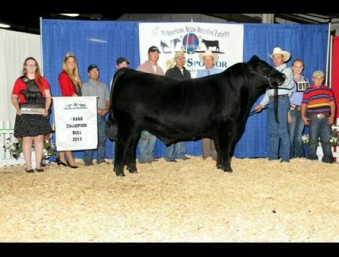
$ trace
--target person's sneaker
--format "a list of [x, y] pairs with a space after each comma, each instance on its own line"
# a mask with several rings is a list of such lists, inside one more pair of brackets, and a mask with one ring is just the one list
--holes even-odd
[[99, 160], [101, 161], [97, 161], [97, 164], [105, 164], [109, 165], [110, 163], [108, 161], [104, 160]]
[[88, 162], [90, 163], [85, 163], [85, 166], [88, 166], [93, 165], [93, 162]]
[[189, 157], [185, 156], [182, 158], [180, 159], [182, 160], [186, 160], [191, 159]]

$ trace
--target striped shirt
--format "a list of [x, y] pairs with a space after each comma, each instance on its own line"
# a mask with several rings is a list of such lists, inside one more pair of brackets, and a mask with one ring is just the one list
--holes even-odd
[[330, 102], [334, 102], [335, 101], [334, 94], [332, 89], [327, 87], [324, 84], [319, 87], [312, 85], [310, 88], [306, 89], [303, 95], [302, 104], [306, 104], [307, 106], [307, 113], [317, 114], [321, 113], [326, 114], [330, 114]]

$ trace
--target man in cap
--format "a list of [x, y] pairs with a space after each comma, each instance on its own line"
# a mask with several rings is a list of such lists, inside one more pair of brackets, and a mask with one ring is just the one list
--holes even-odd
[[119, 57], [118, 59], [117, 57], [116, 64], [116, 68], [118, 69], [125, 68], [123, 67], [128, 68], [129, 63], [130, 64], [128, 60], [124, 57]]
[[[197, 73], [196, 78], [198, 78], [208, 76], [222, 72], [222, 70], [214, 67], [215, 63], [218, 59], [218, 55], [209, 50], [206, 50], [203, 55], [199, 56], [201, 61], [203, 61], [205, 68], [206, 69], [199, 70]], [[202, 156], [204, 160], [210, 157], [214, 160], [217, 160], [217, 154], [213, 140], [208, 138], [203, 138], [202, 141]]]
[[[154, 156], [154, 150], [156, 142], [156, 137], [144, 129], [141, 133], [141, 137], [139, 141], [140, 156], [139, 157], [139, 163], [149, 163], [156, 160]], [[138, 66], [137, 70], [144, 72], [149, 73], [160, 75], [164, 75], [164, 71], [163, 70], [157, 63], [159, 59], [160, 55], [159, 56], [160, 52], [157, 46], [151, 46], [148, 50], [148, 60], [144, 63]]]
[[[268, 103], [268, 119], [269, 125], [268, 129], [269, 137], [268, 160], [277, 160], [281, 157], [281, 162], [289, 162], [290, 158], [290, 143], [287, 118], [290, 107], [290, 99], [291, 91], [295, 84], [293, 80], [293, 72], [291, 67], [287, 67], [286, 63], [290, 58], [291, 54], [287, 51], [283, 51], [280, 47], [274, 47], [272, 54], [268, 56], [272, 59], [276, 69], [286, 75], [286, 79], [283, 84], [278, 87], [278, 94], [275, 100], [274, 93], [274, 89], [267, 90], [260, 104], [255, 107], [256, 112], [260, 112]], [[274, 101], [277, 100], [278, 102], [277, 116], [278, 120], [276, 120], [274, 108]]]
[[[118, 70], [122, 68], [128, 68], [129, 64], [130, 64], [128, 60], [124, 57], [120, 57], [116, 59], [116, 69]], [[114, 74], [110, 82], [110, 89], [111, 89], [114, 78]]]
[[[174, 56], [175, 66], [171, 68], [166, 71], [165, 76], [170, 77], [181, 80], [186, 79], [191, 79], [191, 75], [189, 71], [184, 67], [185, 63], [185, 55], [183, 51], [177, 51]], [[185, 156], [185, 143], [183, 142], [177, 142], [166, 147], [166, 153], [165, 157], [166, 161], [172, 162], [176, 162], [176, 159], [180, 159], [185, 160], [189, 159], [189, 158]]]
[[[110, 95], [107, 86], [103, 82], [99, 81], [99, 69], [96, 64], [92, 64], [88, 66], [88, 75], [89, 79], [82, 85], [82, 96], [98, 96], [97, 111], [98, 140], [97, 157], [97, 164], [104, 163], [109, 164], [105, 159], [106, 155], [106, 143], [107, 137], [105, 133], [105, 127], [106, 121], [105, 117], [108, 112], [110, 105]], [[93, 156], [94, 150], [86, 150], [84, 156], [84, 162], [86, 166], [93, 165]]]
[[333, 155], [331, 149], [330, 139], [331, 135], [331, 126], [334, 124], [336, 107], [334, 93], [332, 89], [327, 87], [323, 84], [325, 77], [323, 71], [318, 70], [313, 73], [312, 80], [314, 84], [304, 91], [301, 108], [301, 114], [304, 124], [309, 127], [309, 139], [308, 158], [312, 160], [318, 160], [316, 152], [318, 144], [318, 138], [320, 138], [321, 145], [323, 152], [323, 156], [322, 161], [326, 163], [334, 163]]

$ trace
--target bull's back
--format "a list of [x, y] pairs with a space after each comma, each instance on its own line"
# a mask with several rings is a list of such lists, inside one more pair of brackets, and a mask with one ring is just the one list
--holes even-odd
[[210, 82], [205, 78], [198, 79], [178, 80], [172, 78], [150, 74], [132, 70], [129, 70], [116, 81], [112, 99], [112, 103], [119, 103], [118, 105], [122, 108], [132, 108], [140, 110], [144, 107], [150, 110], [161, 109], [162, 111], [166, 110], [170, 110], [179, 105], [181, 109], [188, 110], [193, 107], [195, 108], [203, 105], [210, 104], [211, 100], [215, 97], [218, 81]]

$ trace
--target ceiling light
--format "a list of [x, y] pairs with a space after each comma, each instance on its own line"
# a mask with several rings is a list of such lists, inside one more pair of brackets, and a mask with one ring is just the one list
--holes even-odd
[[60, 15], [72, 17], [77, 17], [80, 15], [77, 13], [60, 13]]
[[0, 28], [10, 28], [11, 26], [7, 24], [0, 23]]

